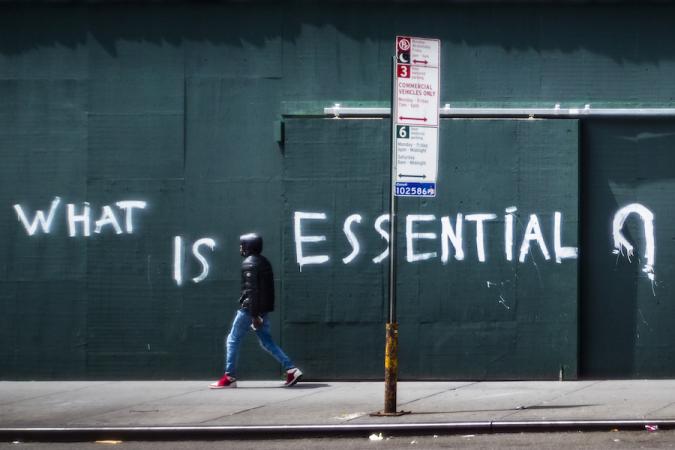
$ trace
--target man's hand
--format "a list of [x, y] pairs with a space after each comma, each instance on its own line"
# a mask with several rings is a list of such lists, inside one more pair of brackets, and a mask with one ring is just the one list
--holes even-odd
[[261, 316], [254, 316], [252, 319], [251, 329], [256, 330], [256, 331], [261, 328], [263, 324], [263, 320]]

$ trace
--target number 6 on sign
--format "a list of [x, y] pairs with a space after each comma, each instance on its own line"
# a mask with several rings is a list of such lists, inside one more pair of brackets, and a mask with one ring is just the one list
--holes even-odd
[[409, 136], [409, 127], [407, 126], [397, 126], [397, 137], [403, 139], [407, 139]]

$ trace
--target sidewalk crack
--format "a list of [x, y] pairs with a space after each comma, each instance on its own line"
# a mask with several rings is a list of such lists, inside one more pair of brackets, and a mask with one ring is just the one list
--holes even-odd
[[595, 382], [579, 388], [559, 395], [555, 397], [549, 399], [545, 399], [537, 403], [530, 405], [522, 405], [516, 409], [511, 412], [500, 417], [500, 420], [502, 420], [513, 415], [522, 411], [525, 409], [530, 408], [534, 406], [541, 406], [543, 403], [555, 401], [559, 399], [579, 392], [594, 386], [602, 382], [601, 380]]
[[672, 402], [664, 406], [658, 408], [652, 411], [647, 412], [644, 416], [646, 418], [647, 418], [653, 414], [654, 414], [659, 411], [666, 409], [674, 405], [675, 405], [675, 402]]
[[[179, 397], [196, 393], [201, 391], [204, 389], [197, 389], [177, 394], [159, 398], [149, 400], [138, 403], [131, 404], [118, 408], [112, 409], [107, 411], [92, 415], [88, 414], [83, 417], [94, 418], [121, 411], [134, 409], [139, 407], [143, 405], [156, 403], [162, 401]], [[70, 420], [69, 423], [76, 422], [84, 416], [79, 416], [75, 418]]]
[[0, 406], [8, 405], [34, 400], [51, 396], [73, 392], [76, 392], [96, 387], [96, 388], [116, 382], [110, 381], [108, 382], [93, 382], [96, 384], [89, 385], [74, 389], [68, 389], [46, 393], [41, 395], [14, 400], [6, 402], [0, 402]]
[[418, 401], [427, 399], [435, 396], [454, 391], [467, 387], [469, 387], [481, 383], [479, 382], [472, 382], [459, 386], [450, 388], [421, 397], [399, 404], [401, 406], [407, 405]]
[[255, 410], [269, 406], [268, 404], [263, 404], [265, 405], [260, 405], [245, 409], [228, 414], [227, 414], [213, 418], [210, 418], [196, 423], [202, 424], [214, 421], [228, 417], [231, 417], [240, 414]]
[[[304, 395], [300, 395], [290, 398], [276, 402], [268, 403], [233, 412], [234, 413], [227, 414], [213, 418], [210, 418], [196, 423], [202, 424], [230, 417], [251, 411], [267, 407], [271, 405], [282, 404], [290, 401], [294, 401], [301, 398], [304, 398], [326, 392], [327, 391], [320, 391], [320, 390], [316, 392], [311, 392]], [[326, 390], [334, 390], [336, 389], [335, 385]]]

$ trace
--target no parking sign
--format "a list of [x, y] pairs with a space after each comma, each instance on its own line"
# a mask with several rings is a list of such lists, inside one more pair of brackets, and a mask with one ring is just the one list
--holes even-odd
[[393, 120], [395, 126], [394, 147], [396, 169], [395, 180], [395, 196], [408, 196], [435, 197], [436, 187], [438, 160], [438, 134], [440, 99], [440, 41], [436, 39], [428, 39], [405, 36], [396, 36], [396, 59]]

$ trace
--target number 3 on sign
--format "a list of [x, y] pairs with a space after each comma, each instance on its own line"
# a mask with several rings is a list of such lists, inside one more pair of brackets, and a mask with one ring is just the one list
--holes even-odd
[[402, 64], [398, 64], [397, 67], [397, 77], [400, 78], [410, 78], [410, 66], [408, 65]]

